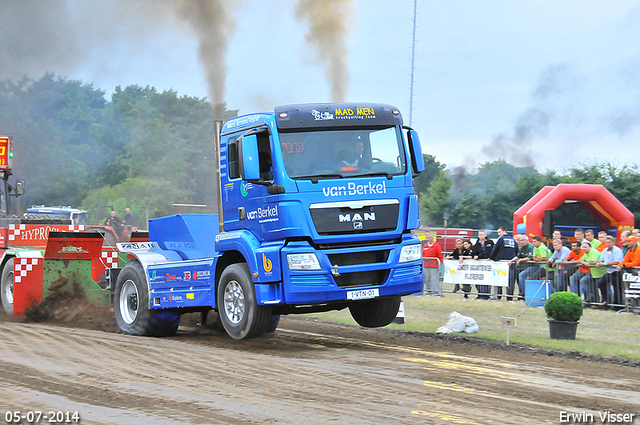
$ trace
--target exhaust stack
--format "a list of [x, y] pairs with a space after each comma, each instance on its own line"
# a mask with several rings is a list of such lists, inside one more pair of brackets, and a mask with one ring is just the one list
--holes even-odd
[[222, 121], [216, 120], [214, 123], [214, 146], [216, 162], [216, 170], [217, 192], [217, 208], [219, 227], [219, 232], [222, 233], [224, 232], [224, 225], [223, 214], [222, 199], [221, 176], [221, 160], [220, 153], [221, 135]]

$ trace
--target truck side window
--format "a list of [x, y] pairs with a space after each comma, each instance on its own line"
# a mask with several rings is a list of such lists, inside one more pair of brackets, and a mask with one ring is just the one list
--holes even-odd
[[269, 140], [269, 135], [266, 133], [258, 133], [258, 146], [260, 165], [260, 179], [263, 181], [269, 181], [273, 180], [273, 173], [272, 158]]
[[227, 153], [228, 175], [228, 179], [235, 179], [240, 177], [239, 169], [238, 154], [238, 150], [236, 141], [237, 137], [233, 138], [230, 138], [227, 145]]

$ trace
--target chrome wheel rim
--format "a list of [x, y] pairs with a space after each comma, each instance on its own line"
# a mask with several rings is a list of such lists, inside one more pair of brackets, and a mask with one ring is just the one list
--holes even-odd
[[122, 320], [128, 324], [132, 324], [137, 317], [139, 296], [137, 288], [133, 281], [129, 279], [123, 283], [120, 295], [119, 304]]
[[224, 309], [227, 319], [234, 325], [239, 323], [243, 318], [245, 311], [245, 300], [244, 293], [240, 284], [236, 281], [232, 280], [225, 285], [224, 296]]

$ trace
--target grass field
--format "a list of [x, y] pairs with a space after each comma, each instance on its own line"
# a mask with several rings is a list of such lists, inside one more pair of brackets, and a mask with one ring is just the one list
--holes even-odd
[[[447, 322], [450, 313], [455, 311], [476, 320], [480, 329], [479, 333], [466, 335], [473, 337], [506, 341], [506, 329], [501, 323], [501, 316], [516, 318], [517, 326], [510, 329], [510, 341], [523, 343], [544, 347], [640, 359], [640, 316], [627, 313], [618, 313], [608, 310], [586, 309], [579, 323], [575, 340], [553, 340], [549, 338], [549, 329], [544, 309], [539, 307], [526, 308], [525, 302], [509, 303], [504, 300], [477, 302], [473, 300], [463, 301], [461, 294], [447, 294], [444, 298], [411, 296], [404, 297], [405, 317], [405, 325], [391, 324], [389, 328], [433, 333]], [[318, 313], [311, 316], [324, 320], [355, 324], [347, 309], [339, 312]]]

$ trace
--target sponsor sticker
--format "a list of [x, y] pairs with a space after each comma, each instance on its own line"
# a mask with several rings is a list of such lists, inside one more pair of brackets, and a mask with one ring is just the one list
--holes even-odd
[[240, 185], [240, 192], [243, 197], [246, 197], [248, 194], [248, 189], [249, 191], [252, 187], [252, 184], [247, 182], [242, 181]]
[[136, 251], [144, 252], [148, 251], [152, 249], [156, 246], [156, 242], [134, 242], [132, 243], [117, 243], [118, 249], [122, 252], [138, 252]]
[[354, 182], [350, 182], [346, 185], [340, 185], [325, 187], [322, 190], [325, 197], [349, 196], [373, 194], [383, 194], [387, 193], [386, 188], [386, 182], [384, 181], [380, 183], [373, 183], [370, 181], [365, 184], [357, 184]]
[[264, 253], [262, 254], [263, 260], [263, 266], [266, 273], [267, 274], [271, 274], [272, 269], [273, 265], [271, 260], [267, 258], [265, 254]]
[[334, 119], [334, 115], [328, 112], [321, 112], [317, 110], [314, 109], [310, 111], [312, 115], [316, 121], [321, 120], [332, 120]]
[[335, 119], [360, 119], [358, 120], [375, 118], [375, 112], [373, 108], [363, 107], [365, 108], [341, 108], [343, 109], [337, 108], [335, 111]]
[[258, 220], [259, 223], [274, 222], [278, 221], [279, 219], [278, 205], [274, 205], [273, 207], [265, 206], [267, 207], [259, 207], [255, 210], [246, 212], [246, 216], [248, 220]]
[[230, 121], [226, 123], [226, 127], [230, 129], [231, 128], [239, 127], [256, 123], [257, 122], [261, 119], [261, 115], [251, 115], [251, 116], [240, 118], [233, 120]]
[[193, 280], [205, 280], [210, 278], [210, 270], [203, 270], [201, 271], [194, 271], [193, 274]]
[[87, 253], [89, 252], [81, 247], [69, 246], [65, 246], [57, 253]]

